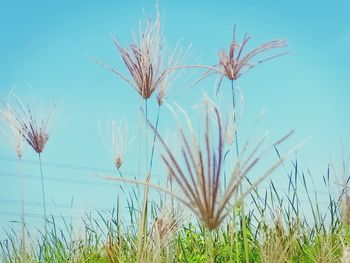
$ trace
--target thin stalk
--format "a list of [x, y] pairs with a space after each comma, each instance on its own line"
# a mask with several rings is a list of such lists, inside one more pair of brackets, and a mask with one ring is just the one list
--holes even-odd
[[[224, 189], [226, 189], [227, 183], [227, 178], [226, 169], [223, 170], [224, 174], [224, 180], [223, 178], [224, 184]], [[224, 155], [223, 160], [223, 166], [224, 168], [226, 163], [226, 159], [228, 155], [228, 154], [230, 151], [230, 149], [228, 149]]]
[[[142, 123], [143, 118], [143, 114], [141, 112], [140, 117], [139, 127], [138, 138], [138, 163], [137, 161], [138, 169], [138, 178], [140, 181], [141, 177], [141, 161], [142, 145], [143, 147], [142, 142], [143, 128], [141, 123]], [[140, 191], [138, 186], [137, 185], [138, 195], [139, 197], [140, 195]], [[142, 107], [140, 104], [140, 108]]]
[[[123, 175], [120, 169], [120, 168], [117, 169], [118, 174], [122, 179], [123, 177]], [[116, 205], [118, 205], [119, 200], [118, 191], [116, 193]], [[119, 186], [123, 193], [126, 194], [123, 187], [121, 185]]]
[[159, 238], [159, 232], [157, 228], [156, 229], [156, 236], [157, 236], [156, 240], [155, 244], [156, 242], [155, 255], [151, 255], [153, 256], [153, 261], [154, 263], [158, 263], [161, 262], [161, 246]]
[[19, 161], [20, 179], [20, 187], [21, 197], [20, 195], [21, 200], [21, 204], [22, 230], [22, 256], [21, 261], [22, 263], [26, 261], [25, 259], [26, 257], [26, 248], [25, 229], [25, 220], [24, 201], [24, 181], [23, 164], [22, 159], [23, 158], [19, 157]]
[[232, 79], [231, 83], [232, 99], [233, 118], [233, 124], [235, 128], [234, 130], [235, 138], [236, 156], [238, 160], [239, 154], [239, 149], [238, 136], [236, 124], [236, 109], [235, 96], [234, 83]]
[[148, 123], [147, 125], [148, 117], [148, 99], [145, 99], [145, 117], [146, 117], [145, 121], [145, 125], [146, 141], [145, 139], [146, 143], [146, 162], [148, 165]]
[[[234, 240], [235, 226], [235, 218], [233, 218], [233, 222], [231, 222], [231, 221], [227, 223], [228, 225], [228, 229], [227, 233], [230, 239], [230, 263], [234, 262], [233, 258], [234, 246], [234, 242], [235, 244]], [[238, 262], [237, 259], [236, 262]]]
[[44, 214], [45, 230], [45, 236], [47, 233], [47, 221], [46, 204], [45, 194], [44, 181], [42, 168], [42, 164], [41, 155], [42, 154], [38, 153], [39, 161], [40, 170], [41, 178], [42, 193], [43, 203]]
[[[136, 260], [139, 263], [143, 262], [143, 254], [144, 242], [146, 237], [147, 231], [147, 226], [148, 204], [148, 200], [149, 186], [146, 186], [144, 193], [143, 204], [142, 208], [140, 224], [139, 223], [140, 228], [138, 233], [137, 250]], [[145, 122], [146, 128], [145, 126], [146, 136], [146, 163], [148, 163], [148, 141], [147, 137], [148, 133], [147, 134], [148, 118], [148, 101], [149, 100], [145, 99], [145, 113], [146, 117]], [[146, 182], [149, 183], [150, 179], [150, 173], [147, 174]]]
[[[240, 262], [240, 249], [239, 244], [240, 246], [239, 235], [239, 231], [237, 231], [239, 230], [235, 231], [235, 235], [236, 251], [236, 262]], [[235, 226], [236, 222], [235, 224], [236, 219], [236, 215], [234, 215], [234, 223], [233, 223]]]
[[156, 120], [155, 129], [153, 139], [151, 154], [150, 165], [149, 170], [149, 174], [151, 174], [153, 162], [154, 151], [156, 138], [156, 135], [158, 131], [158, 126], [160, 113], [160, 109], [161, 105], [158, 105], [157, 115]]
[[[168, 175], [167, 180], [167, 187], [169, 187], [170, 192], [173, 192], [173, 180], [170, 175]], [[171, 200], [171, 207], [174, 207], [174, 198], [171, 194], [170, 196]], [[165, 198], [167, 198], [167, 194], [166, 193]]]
[[[243, 240], [245, 256], [245, 261], [249, 263], [249, 246], [247, 238], [246, 220], [245, 216], [243, 200], [241, 202], [241, 217], [242, 215], [241, 222], [242, 228]], [[235, 144], [237, 161], [239, 161], [239, 148], [238, 135], [236, 121], [236, 109], [235, 96], [234, 83], [232, 79], [231, 82], [232, 101], [233, 117], [233, 123], [235, 127], [234, 131], [235, 137]], [[242, 196], [243, 193], [243, 188], [241, 183], [239, 188]]]
[[[137, 257], [136, 259], [138, 263], [144, 262], [143, 261], [143, 254], [144, 242], [146, 237], [147, 229], [147, 224], [148, 204], [148, 200], [149, 186], [146, 186], [145, 190], [144, 191], [144, 197], [142, 211], [140, 226], [139, 233], [138, 232], [137, 252]], [[146, 179], [146, 183], [149, 183], [150, 179], [150, 175], [148, 175]]]
[[123, 175], [120, 169], [117, 169], [118, 173], [120, 177], [123, 177]]
[[209, 253], [208, 262], [213, 263], [215, 262], [215, 238], [213, 237], [214, 233], [214, 229], [213, 231], [209, 231], [208, 234], [209, 239], [208, 242], [208, 247]]
[[[245, 260], [248, 263], [249, 263], [249, 245], [247, 235], [248, 234], [246, 224], [246, 219], [244, 209], [243, 199], [241, 204], [242, 206], [242, 215], [241, 213], [242, 218], [241, 222], [242, 222], [243, 245], [244, 244]], [[242, 184], [241, 186], [241, 192], [242, 190]]]
[[346, 223], [343, 223], [345, 230], [345, 235], [344, 240], [347, 246], [348, 245], [350, 244], [350, 229], [349, 225], [345, 222]]

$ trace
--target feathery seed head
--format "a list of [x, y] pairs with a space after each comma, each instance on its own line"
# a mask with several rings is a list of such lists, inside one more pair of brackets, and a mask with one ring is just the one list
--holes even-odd
[[123, 162], [121, 156], [117, 156], [119, 157], [116, 157], [115, 162], [115, 166], [117, 169], [121, 169], [120, 168]]
[[183, 68], [177, 65], [183, 57], [182, 51], [176, 56], [176, 49], [169, 57], [166, 65], [164, 59], [165, 55], [164, 54], [163, 40], [161, 32], [160, 14], [157, 5], [157, 13], [155, 21], [148, 19], [144, 30], [140, 32], [138, 40], [134, 34], [134, 42], [127, 48], [123, 48], [116, 38], [112, 37], [112, 41], [117, 48], [131, 77], [128, 77], [112, 67], [108, 66], [96, 59], [93, 59], [95, 62], [108, 69], [128, 83], [140, 94], [143, 99], [149, 99], [156, 90], [158, 90], [157, 101], [160, 106], [163, 102], [167, 91], [170, 78], [174, 71]]
[[227, 53], [224, 51], [219, 51], [219, 57], [218, 72], [222, 73], [224, 77], [225, 76], [230, 80], [237, 80], [243, 73], [259, 64], [263, 62], [285, 54], [287, 53], [283, 53], [265, 58], [256, 62], [252, 61], [256, 56], [269, 50], [272, 49], [285, 47], [287, 44], [286, 40], [275, 40], [268, 42], [262, 44], [256, 48], [243, 55], [243, 52], [246, 46], [250, 39], [246, 34], [241, 43], [237, 42], [235, 38], [235, 27], [234, 30], [233, 41], [231, 42], [229, 52]]
[[241, 42], [236, 41], [235, 27], [234, 25], [233, 39], [230, 45], [228, 54], [225, 50], [220, 50], [218, 54], [219, 58], [219, 62], [213, 66], [197, 66], [208, 69], [199, 80], [196, 81], [195, 84], [211, 74], [218, 74], [220, 75], [219, 79], [217, 83], [217, 88], [218, 90], [224, 77], [232, 81], [237, 79], [243, 74], [257, 65], [277, 57], [282, 56], [290, 52], [285, 52], [275, 55], [267, 57], [257, 61], [253, 61], [255, 57], [272, 49], [287, 47], [287, 42], [285, 39], [277, 40], [270, 41], [262, 44], [256, 48], [244, 54], [245, 48], [251, 38], [246, 34]]
[[261, 59], [257, 61], [253, 61], [257, 56], [268, 51], [272, 49], [282, 48], [287, 46], [287, 40], [283, 39], [270, 41], [260, 45], [256, 48], [244, 54], [246, 48], [245, 48], [251, 38], [246, 34], [241, 42], [236, 42], [236, 26], [234, 26], [233, 37], [231, 44], [230, 42], [229, 52], [222, 50], [218, 51], [219, 61], [216, 65], [212, 66], [206, 66], [200, 65], [196, 67], [201, 68], [205, 68], [208, 70], [202, 75], [203, 76], [192, 85], [196, 84], [208, 76], [214, 74], [219, 74], [219, 78], [217, 82], [217, 92], [219, 89], [222, 81], [224, 77], [232, 81], [237, 79], [243, 74], [257, 65], [280, 56], [288, 54], [290, 52], [285, 52], [274, 55]]
[[13, 110], [9, 104], [10, 103], [4, 103], [4, 107], [0, 112], [0, 116], [2, 116], [7, 125], [9, 129], [10, 133], [9, 137], [10, 137], [14, 144], [16, 153], [19, 159], [20, 158], [21, 158], [23, 154], [24, 138], [23, 136], [21, 127], [17, 113]]
[[111, 124], [111, 133], [112, 145], [112, 149], [114, 160], [115, 168], [120, 169], [123, 163], [126, 148], [128, 139], [128, 127], [127, 122], [124, 123], [120, 122], [119, 125], [113, 120]]
[[180, 210], [174, 207], [174, 204], [170, 203], [171, 202], [166, 202], [157, 217], [154, 219], [150, 233], [152, 240], [154, 244], [159, 246], [160, 250], [164, 249], [172, 240], [175, 234], [177, 233], [181, 226], [181, 222], [183, 218]]
[[38, 154], [42, 153], [50, 136], [51, 130], [53, 127], [53, 115], [55, 110], [55, 106], [51, 105], [46, 115], [47, 116], [38, 116], [35, 110], [34, 106], [28, 104], [24, 106], [21, 101], [16, 97], [18, 103], [21, 107], [22, 113], [19, 119], [23, 136], [27, 142], [33, 149]]
[[[118, 124], [115, 120], [111, 120], [107, 125], [106, 131], [102, 133], [101, 125], [99, 125], [99, 130], [103, 143], [107, 148], [111, 150], [114, 166], [119, 170], [123, 163], [126, 151], [130, 143], [128, 138], [129, 130], [127, 121], [120, 121]], [[105, 137], [107, 137], [107, 142], [105, 138]]]
[[160, 24], [160, 16], [157, 9], [157, 16], [155, 21], [148, 20], [144, 32], [140, 32], [140, 38], [138, 42], [135, 38], [135, 43], [131, 44], [129, 48], [123, 48], [115, 38], [113, 38], [113, 42], [118, 49], [125, 64], [132, 78], [131, 80], [120, 73], [115, 72], [135, 88], [138, 93], [145, 99], [150, 98], [154, 91], [161, 85], [165, 78], [167, 71], [161, 71], [162, 59], [162, 46]]
[[41, 153], [43, 151], [46, 144], [49, 138], [49, 135], [51, 131], [53, 114], [56, 106], [51, 105], [46, 116], [42, 115], [38, 117], [34, 106], [30, 106], [29, 104], [24, 105], [19, 98], [13, 94], [9, 94], [16, 100], [17, 107], [18, 105], [18, 110], [16, 110], [10, 105], [9, 101], [6, 102], [4, 110], [2, 110], [2, 114], [7, 121], [15, 139], [16, 150], [18, 157], [22, 157], [23, 149], [22, 141], [26, 141], [37, 153]]
[[[157, 132], [152, 124], [148, 120], [148, 125], [156, 132], [158, 139], [164, 150], [161, 157], [174, 183], [181, 191], [185, 198], [181, 200], [186, 206], [192, 210], [207, 229], [212, 230], [220, 226], [220, 225], [227, 215], [227, 209], [242, 180], [248, 175], [254, 166], [258, 163], [262, 156], [266, 151], [259, 153], [265, 137], [254, 147], [252, 151], [245, 160], [241, 159], [237, 160], [226, 188], [222, 192], [218, 189], [223, 186], [221, 180], [223, 172], [222, 169], [225, 143], [224, 136], [223, 121], [219, 110], [215, 104], [207, 98], [205, 101], [205, 109], [204, 113], [205, 123], [203, 141], [202, 145], [199, 137], [194, 134], [191, 122], [185, 112], [180, 107], [179, 110], [183, 112], [189, 126], [190, 134], [186, 135], [184, 130], [180, 126], [178, 127], [181, 147], [180, 151], [182, 158], [176, 157], [164, 140]], [[279, 161], [268, 170], [255, 184], [260, 182], [273, 171], [276, 169], [281, 162]], [[276, 145], [282, 142], [292, 134], [290, 133], [273, 145]], [[248, 146], [247, 142], [241, 156], [245, 156]]]

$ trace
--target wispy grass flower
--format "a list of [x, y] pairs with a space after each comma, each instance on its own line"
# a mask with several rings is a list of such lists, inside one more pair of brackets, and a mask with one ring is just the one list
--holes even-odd
[[16, 97], [19, 107], [20, 105], [19, 121], [21, 128], [21, 132], [23, 136], [27, 142], [38, 155], [40, 169], [42, 189], [44, 211], [45, 223], [45, 233], [46, 231], [46, 222], [47, 218], [46, 207], [46, 203], [44, 181], [42, 168], [42, 164], [41, 155], [47, 143], [54, 125], [53, 121], [54, 117], [55, 110], [55, 106], [51, 105], [47, 111], [43, 111], [38, 114], [35, 105], [23, 104], [21, 100]]
[[116, 122], [112, 120], [112, 128], [111, 126], [112, 132], [112, 140], [111, 142], [113, 151], [114, 159], [114, 163], [115, 167], [119, 170], [123, 163], [124, 156], [125, 150], [125, 146], [127, 143], [127, 139], [126, 137], [128, 133], [128, 128], [126, 124], [123, 128], [122, 126], [117, 127]]
[[[233, 34], [233, 38], [230, 44], [228, 51], [222, 50], [219, 51], [219, 62], [213, 66], [205, 66], [201, 65], [197, 67], [208, 69], [201, 78], [194, 83], [195, 84], [199, 82], [208, 76], [214, 74], [218, 74], [219, 78], [217, 82], [217, 92], [218, 92], [223, 79], [226, 78], [231, 82], [233, 121], [235, 127], [237, 122], [236, 117], [236, 106], [235, 97], [234, 82], [243, 75], [247, 71], [264, 62], [289, 53], [290, 52], [283, 52], [275, 55], [265, 56], [267, 57], [255, 60], [256, 58], [261, 55], [268, 52], [270, 50], [282, 48], [287, 46], [287, 41], [284, 39], [273, 40], [262, 44], [255, 48], [249, 51], [246, 51], [246, 47], [249, 42], [251, 37], [246, 34], [241, 42], [236, 40], [236, 26], [234, 26]], [[235, 130], [235, 140], [236, 154], [238, 158], [239, 150], [237, 130]]]
[[132, 140], [129, 140], [129, 129], [127, 121], [120, 121], [118, 124], [116, 120], [111, 120], [107, 125], [105, 133], [99, 123], [99, 131], [104, 145], [108, 148], [110, 148], [114, 166], [119, 171], [124, 161], [125, 154], [127, 149], [130, 145]]
[[214, 74], [219, 74], [220, 76], [218, 86], [219, 87], [223, 78], [227, 78], [227, 79], [232, 81], [236, 80], [249, 70], [260, 64], [264, 62], [289, 53], [287, 52], [283, 52], [278, 54], [265, 57], [261, 59], [255, 60], [256, 57], [270, 50], [275, 49], [282, 48], [287, 46], [287, 41], [284, 39], [273, 40], [268, 42], [266, 42], [251, 50], [246, 52], [246, 47], [249, 42], [251, 37], [246, 34], [241, 42], [236, 41], [236, 27], [234, 27], [233, 38], [230, 44], [228, 52], [224, 50], [219, 50], [219, 61], [216, 65], [212, 66], [208, 66], [208, 71], [203, 75], [201, 79], [209, 75]]
[[209, 105], [206, 105], [205, 118], [205, 150], [201, 148], [194, 134], [191, 126], [191, 122], [187, 119], [191, 133], [190, 139], [186, 138], [184, 131], [180, 126], [179, 131], [182, 143], [181, 151], [185, 167], [181, 167], [180, 162], [168, 147], [162, 137], [158, 133], [158, 138], [165, 151], [161, 156], [171, 176], [180, 188], [188, 201], [187, 205], [192, 209], [202, 222], [205, 227], [211, 230], [216, 228], [222, 222], [221, 213], [217, 214], [217, 200], [219, 192], [219, 180], [221, 175], [223, 152], [224, 143], [223, 138], [223, 131], [221, 117], [218, 109], [213, 107], [215, 117], [218, 131], [218, 141], [216, 146], [212, 148], [209, 124]]
[[167, 201], [163, 204], [162, 208], [156, 218], [154, 219], [149, 233], [145, 252], [147, 252], [145, 256], [146, 261], [150, 261], [149, 255], [153, 255], [153, 261], [157, 262], [161, 262], [161, 255], [168, 246], [174, 239], [175, 235], [177, 234], [180, 229], [182, 225], [183, 215], [180, 210], [179, 207], [175, 207], [172, 201]]
[[[237, 160], [232, 172], [227, 186], [221, 195], [219, 189], [222, 184], [224, 145], [225, 144], [223, 122], [219, 109], [208, 99], [205, 103], [205, 109], [204, 146], [200, 144], [201, 140], [194, 134], [191, 122], [186, 114], [184, 115], [189, 127], [190, 134], [187, 137], [184, 130], [180, 127], [179, 128], [182, 158], [177, 158], [173, 153], [161, 136], [157, 132], [157, 136], [164, 150], [161, 157], [174, 182], [180, 189], [185, 198], [185, 204], [193, 211], [208, 230], [216, 229], [226, 217], [228, 207], [234, 194], [243, 179], [248, 176], [253, 167], [259, 162], [262, 156], [266, 151], [258, 153], [265, 139], [265, 137], [253, 148], [252, 152], [248, 154], [246, 160]], [[250, 189], [253, 189], [260, 182], [275, 170], [283, 160], [282, 158], [267, 170], [260, 179], [253, 183]], [[274, 146], [282, 142], [289, 137], [290, 133], [274, 144]], [[242, 155], [247, 154], [248, 142], [242, 152]], [[216, 131], [212, 131], [211, 124], [212, 119], [215, 124]], [[241, 199], [248, 194], [249, 191], [241, 195]], [[154, 129], [151, 123], [147, 123]], [[212, 138], [216, 135], [216, 139]]]
[[8, 136], [7, 137], [13, 142], [16, 154], [19, 159], [21, 159], [23, 154], [24, 148], [24, 138], [22, 132], [21, 125], [19, 120], [19, 116], [17, 114], [11, 107], [7, 102], [2, 110], [1, 108], [0, 114], [3, 118], [10, 133], [9, 134], [5, 132]]
[[36, 108], [32, 105], [27, 104], [25, 105], [17, 98], [19, 104], [21, 109], [21, 113], [19, 118], [19, 122], [21, 126], [22, 133], [27, 143], [31, 146], [34, 151], [40, 155], [43, 152], [52, 130], [53, 126], [53, 119], [55, 110], [55, 106], [51, 105], [49, 109], [44, 113], [40, 111], [40, 115], [36, 112]]
[[154, 243], [162, 250], [171, 242], [173, 237], [178, 231], [182, 224], [182, 215], [180, 210], [175, 208], [174, 205], [169, 202], [164, 205], [158, 215], [154, 220], [151, 230], [151, 234], [153, 238]]
[[130, 76], [125, 75], [119, 70], [105, 64], [98, 60], [93, 58], [95, 62], [110, 70], [129, 84], [140, 94], [142, 98], [146, 100], [150, 98], [154, 92], [158, 89], [158, 94], [157, 99], [159, 104], [162, 104], [165, 96], [170, 75], [177, 69], [182, 68], [176, 64], [180, 61], [180, 56], [176, 56], [174, 51], [169, 57], [167, 61], [164, 52], [165, 49], [161, 33], [160, 13], [157, 7], [157, 13], [155, 21], [148, 19], [144, 30], [140, 32], [138, 40], [135, 34], [133, 42], [129, 47], [124, 48], [115, 37], [112, 37], [112, 41], [117, 48], [122, 58]]

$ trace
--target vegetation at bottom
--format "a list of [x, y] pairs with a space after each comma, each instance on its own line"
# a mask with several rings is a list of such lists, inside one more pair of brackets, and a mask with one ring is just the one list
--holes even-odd
[[[98, 213], [97, 218], [87, 214], [82, 221], [81, 231], [77, 232], [69, 221], [62, 217], [64, 228], [58, 229], [55, 217], [48, 218], [47, 233], [42, 232], [34, 238], [27, 232], [25, 254], [23, 258], [22, 245], [22, 236], [13, 231], [7, 233], [7, 238], [0, 242], [1, 262], [248, 262], [349, 262], [350, 244], [349, 212], [348, 193], [344, 190], [336, 197], [330, 189], [330, 173], [323, 178], [328, 191], [328, 204], [321, 207], [318, 203], [319, 197], [317, 193], [308, 189], [308, 181], [304, 173], [299, 173], [296, 160], [293, 164], [295, 170], [288, 174], [287, 191], [282, 195], [281, 191], [277, 191], [274, 182], [270, 181], [268, 189], [261, 192], [257, 189], [248, 196], [244, 202], [245, 209], [237, 205], [219, 228], [209, 231], [198, 221], [183, 213], [176, 201], [159, 204], [150, 201], [148, 207], [149, 212], [147, 232], [142, 238], [142, 251], [138, 251], [139, 236], [141, 212], [137, 207], [137, 196], [130, 197], [128, 222], [120, 216], [120, 206], [107, 213]], [[302, 198], [307, 197], [307, 202]]]

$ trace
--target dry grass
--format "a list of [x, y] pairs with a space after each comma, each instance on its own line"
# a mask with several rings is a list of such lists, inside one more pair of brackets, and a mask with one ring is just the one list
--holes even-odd
[[183, 217], [180, 209], [176, 209], [174, 205], [169, 201], [164, 204], [160, 212], [153, 222], [151, 227], [150, 234], [152, 242], [151, 247], [156, 246], [158, 250], [162, 251], [170, 242], [172, 242], [176, 234], [182, 226]]
[[23, 136], [27, 142], [32, 148], [38, 154], [42, 153], [49, 139], [52, 130], [54, 126], [54, 120], [55, 106], [51, 105], [48, 110], [44, 111], [42, 108], [39, 114], [36, 110], [36, 105], [24, 104], [22, 102], [19, 98], [15, 97], [19, 106], [18, 120], [21, 127], [21, 132]]
[[10, 133], [4, 133], [9, 135], [7, 136], [13, 143], [17, 157], [20, 158], [22, 157], [24, 149], [24, 138], [22, 133], [22, 129], [18, 114], [17, 114], [8, 102], [6, 102], [0, 112], [0, 116], [2, 116], [5, 121], [7, 126]]
[[144, 30], [140, 30], [139, 39], [134, 35], [133, 43], [127, 48], [124, 48], [115, 37], [112, 37], [113, 43], [117, 48], [131, 77], [128, 77], [119, 70], [107, 65], [99, 60], [94, 58], [92, 60], [111, 71], [129, 84], [140, 94], [143, 99], [149, 99], [156, 90], [158, 90], [157, 99], [159, 105], [161, 105], [164, 101], [169, 84], [169, 81], [173, 72], [182, 68], [179, 64], [188, 53], [177, 47], [170, 54], [167, 59], [164, 53], [165, 47], [161, 31], [160, 13], [157, 5], [157, 12], [155, 21], [148, 19]]
[[279, 211], [277, 209], [276, 213], [276, 217], [273, 223], [273, 226], [271, 227], [267, 225], [261, 230], [262, 234], [262, 239], [260, 247], [261, 262], [266, 263], [271, 262], [282, 263], [286, 262], [290, 262], [293, 255], [293, 251], [295, 251], [295, 246], [297, 246], [297, 240], [298, 238], [297, 233], [288, 233], [284, 225]]
[[217, 83], [217, 88], [219, 89], [221, 82], [224, 77], [232, 81], [236, 80], [249, 70], [253, 68], [257, 65], [277, 57], [282, 56], [290, 52], [285, 52], [274, 55], [255, 61], [253, 61], [256, 57], [268, 51], [273, 49], [282, 48], [287, 46], [287, 41], [284, 39], [278, 40], [274, 40], [266, 42], [251, 50], [252, 51], [245, 52], [246, 47], [248, 43], [251, 38], [246, 33], [241, 43], [236, 40], [236, 26], [234, 26], [233, 39], [230, 45], [228, 53], [224, 50], [219, 51], [219, 62], [213, 66], [200, 66], [208, 69], [203, 75], [196, 83], [197, 83], [206, 77], [213, 74], [218, 74], [220, 75], [219, 79]]
[[[185, 115], [190, 132], [189, 136], [186, 136], [184, 131], [179, 125], [178, 129], [181, 140], [181, 150], [182, 160], [176, 157], [160, 135], [156, 132], [158, 138], [164, 150], [161, 157], [171, 177], [180, 189], [186, 199], [185, 204], [196, 214], [199, 219], [208, 230], [216, 229], [222, 222], [228, 213], [226, 209], [242, 180], [248, 175], [251, 170], [260, 160], [261, 156], [258, 152], [263, 143], [264, 139], [254, 148], [245, 161], [238, 160], [231, 174], [228, 185], [221, 195], [218, 190], [222, 184], [222, 166], [224, 151], [224, 135], [222, 118], [219, 109], [209, 99], [205, 99], [205, 124], [204, 147], [200, 145], [201, 139], [194, 134], [191, 122], [186, 114]], [[278, 167], [281, 162], [278, 162], [269, 169], [256, 183], [258, 183]], [[214, 120], [216, 131], [212, 134], [210, 119]], [[291, 135], [291, 133], [277, 141], [274, 145], [281, 143]], [[217, 136], [216, 140], [212, 140], [212, 136]], [[155, 130], [152, 124], [149, 122], [147, 123]], [[243, 153], [248, 149], [245, 146]], [[255, 183], [252, 187], [256, 187]]]
[[102, 129], [101, 124], [98, 125], [100, 136], [102, 139], [103, 143], [106, 148], [110, 149], [114, 165], [118, 171], [120, 169], [123, 163], [126, 152], [131, 146], [132, 142], [132, 138], [130, 138], [130, 133], [128, 124], [126, 120], [117, 122], [114, 119], [106, 124], [106, 129]]

